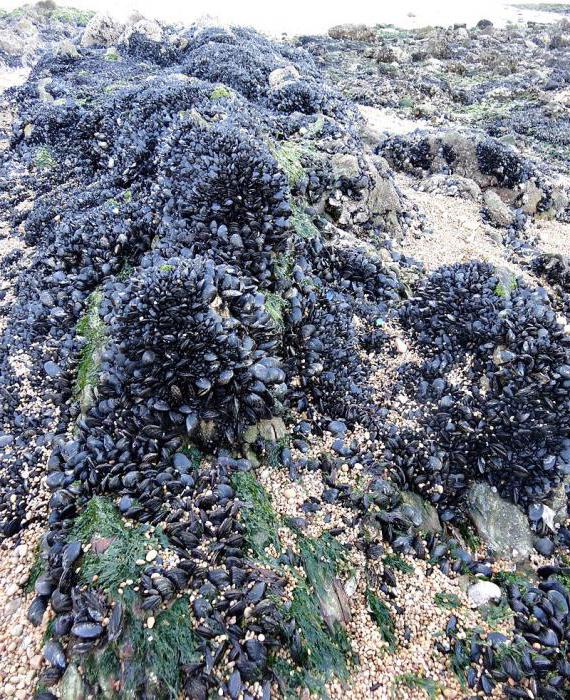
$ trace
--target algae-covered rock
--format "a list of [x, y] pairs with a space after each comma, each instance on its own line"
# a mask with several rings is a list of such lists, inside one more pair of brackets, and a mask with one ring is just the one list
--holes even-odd
[[531, 531], [526, 517], [518, 507], [500, 497], [488, 484], [482, 483], [473, 484], [467, 494], [467, 501], [470, 515], [479, 535], [496, 555], [511, 558], [515, 560], [521, 560], [528, 557], [532, 551], [533, 547]]
[[61, 688], [60, 693], [61, 700], [81, 700], [86, 697], [86, 691], [80, 674], [75, 664], [71, 662], [68, 666], [64, 674], [60, 683]]
[[262, 420], [247, 429], [244, 434], [244, 441], [249, 444], [254, 443], [256, 439], [260, 438], [270, 442], [275, 442], [278, 440], [283, 438], [287, 433], [285, 425], [282, 419], [278, 417], [275, 417], [271, 419]]
[[442, 527], [436, 509], [419, 495], [409, 491], [406, 491], [401, 494], [402, 498], [400, 509], [414, 524], [419, 529], [427, 533], [436, 533], [441, 531]]

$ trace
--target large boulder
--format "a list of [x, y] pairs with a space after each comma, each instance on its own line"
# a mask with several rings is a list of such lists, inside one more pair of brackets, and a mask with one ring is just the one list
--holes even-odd
[[364, 24], [353, 24], [347, 23], [345, 24], [335, 25], [328, 30], [329, 36], [335, 39], [344, 39], [362, 41], [373, 41], [376, 37], [376, 33], [374, 29]]
[[121, 34], [125, 26], [105, 13], [98, 13], [91, 18], [84, 30], [81, 39], [81, 44], [83, 47], [102, 46], [110, 46], [115, 45]]
[[492, 487], [485, 483], [480, 482], [472, 485], [467, 494], [467, 500], [470, 516], [480, 537], [488, 546], [495, 555], [519, 561], [527, 558], [533, 550], [532, 534], [526, 517], [517, 506], [500, 497]]

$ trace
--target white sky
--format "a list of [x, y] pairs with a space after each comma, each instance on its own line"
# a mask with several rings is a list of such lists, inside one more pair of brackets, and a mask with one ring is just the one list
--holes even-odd
[[[550, 14], [522, 12], [509, 5], [509, 0], [395, 0], [279, 0], [180, 0], [69, 0], [58, 4], [75, 6], [84, 9], [103, 10], [124, 19], [133, 9], [138, 9], [144, 16], [187, 23], [207, 13], [231, 24], [250, 25], [271, 34], [287, 33], [294, 34], [325, 32], [332, 25], [346, 22], [374, 24], [379, 23], [391, 23], [404, 27], [421, 26], [437, 24], [445, 26], [458, 22], [466, 22], [470, 27], [482, 18], [490, 19], [496, 24], [536, 19], [547, 21], [554, 19]], [[31, 0], [0, 0], [0, 8], [11, 9]], [[548, 0], [561, 5], [569, 0]]]

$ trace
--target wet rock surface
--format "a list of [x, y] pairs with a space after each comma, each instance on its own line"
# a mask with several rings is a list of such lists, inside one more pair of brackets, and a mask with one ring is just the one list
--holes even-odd
[[[354, 25], [331, 29], [330, 35], [276, 43], [248, 29], [199, 23], [185, 29], [134, 18], [125, 26], [106, 16], [67, 15], [46, 3], [0, 21], [15, 36], [26, 32], [38, 37], [25, 48], [1, 47], [6, 66], [32, 68], [27, 82], [4, 93], [1, 187], [2, 239], [0, 522], [4, 548], [39, 547], [30, 575], [6, 588], [13, 596], [27, 577], [26, 617], [13, 632], [26, 635], [30, 670], [2, 676], [12, 695], [37, 698], [122, 697], [289, 697], [300, 689], [336, 698], [444, 691], [446, 697], [463, 697], [467, 687], [479, 695], [563, 699], [570, 688], [566, 646], [570, 632], [568, 499], [570, 378], [566, 257], [540, 248], [539, 221], [565, 226], [569, 204], [557, 157], [547, 164], [533, 139], [506, 145], [496, 124], [440, 124], [424, 111], [400, 114], [421, 129], [399, 133], [367, 128], [357, 104], [384, 108], [406, 80], [435, 106], [456, 104], [455, 93], [433, 78], [433, 60], [446, 67], [471, 55], [500, 64], [503, 30], [542, 73], [544, 92], [563, 90], [567, 48], [561, 27], [496, 30], [486, 21], [469, 31], [431, 30], [413, 35]], [[432, 231], [418, 195], [430, 194], [470, 206], [500, 252], [498, 265], [475, 253], [432, 264], [423, 254]], [[364, 62], [347, 83], [341, 72], [356, 59]], [[512, 69], [510, 83], [529, 78]], [[47, 629], [41, 642], [33, 627]]]

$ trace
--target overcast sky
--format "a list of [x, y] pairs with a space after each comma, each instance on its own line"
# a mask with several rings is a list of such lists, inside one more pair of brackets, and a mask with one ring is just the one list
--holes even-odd
[[[466, 22], [470, 27], [482, 18], [490, 19], [499, 25], [508, 21], [526, 20], [534, 17], [510, 6], [506, 0], [478, 0], [474, 2], [450, 0], [332, 0], [232, 0], [71, 0], [59, 4], [76, 6], [85, 9], [104, 10], [123, 18], [136, 8], [146, 16], [187, 23], [205, 14], [215, 16], [228, 23], [250, 25], [268, 33], [277, 34], [283, 32], [295, 34], [325, 32], [332, 25], [344, 22], [391, 23], [407, 27], [431, 24], [449, 25], [458, 22]], [[0, 0], [0, 8], [11, 9], [22, 4], [27, 0]], [[569, 0], [548, 0], [560, 4]], [[541, 13], [543, 18], [549, 16]]]

